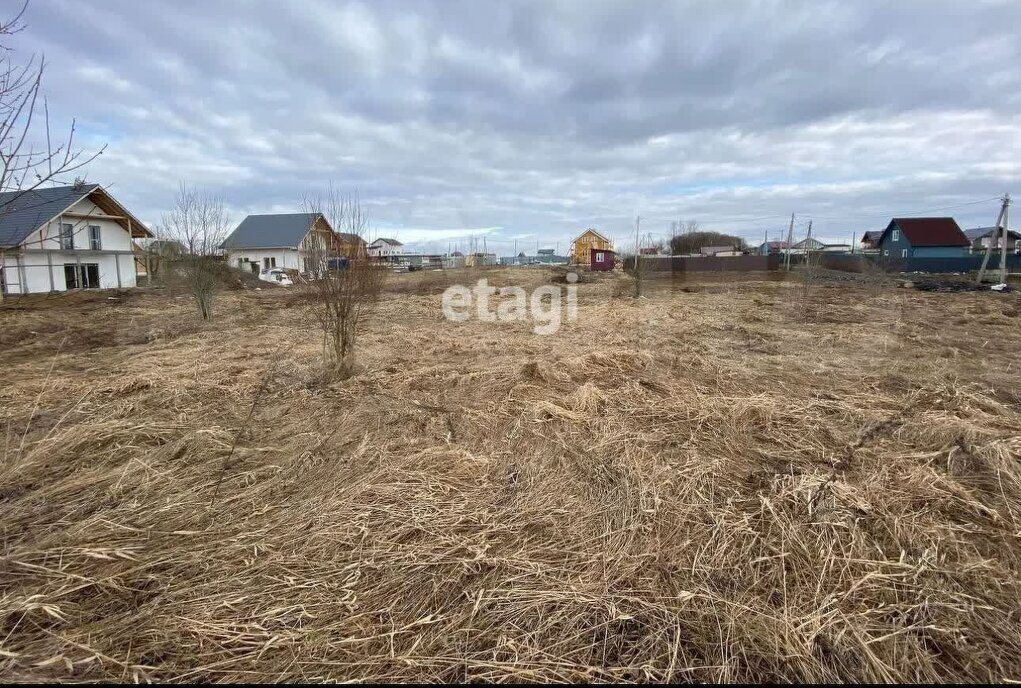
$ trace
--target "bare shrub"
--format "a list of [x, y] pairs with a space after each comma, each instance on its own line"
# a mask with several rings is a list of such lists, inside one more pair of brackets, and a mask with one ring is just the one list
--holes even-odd
[[230, 229], [230, 218], [220, 197], [202, 192], [182, 182], [172, 210], [163, 215], [160, 235], [175, 240], [183, 247], [183, 252], [176, 261], [173, 278], [181, 281], [194, 299], [202, 320], [211, 320], [215, 294], [223, 283], [226, 267], [218, 254], [222, 244]]
[[629, 273], [632, 279], [632, 295], [637, 298], [643, 295], [646, 282], [651, 271], [651, 256], [642, 256], [642, 248], [658, 248], [662, 246], [662, 242], [657, 243], [650, 235], [646, 234], [637, 239], [634, 253], [626, 258], [625, 265], [630, 264]]
[[884, 290], [893, 287], [896, 283], [893, 277], [879, 263], [866, 257], [862, 262], [862, 269], [861, 274], [862, 282], [868, 289], [872, 296], [877, 296]]
[[[323, 377], [326, 382], [349, 377], [355, 370], [355, 350], [358, 331], [362, 322], [375, 306], [383, 286], [386, 270], [372, 261], [360, 250], [345, 256], [336, 255], [335, 242], [314, 241], [307, 247], [312, 256], [310, 264], [316, 266], [309, 283], [307, 307], [312, 318], [321, 330], [323, 337]], [[303, 205], [307, 212], [321, 214], [336, 232], [348, 235], [345, 245], [358, 244], [354, 238], [363, 239], [368, 227], [368, 217], [356, 193], [347, 195], [330, 186], [325, 193], [305, 196]]]

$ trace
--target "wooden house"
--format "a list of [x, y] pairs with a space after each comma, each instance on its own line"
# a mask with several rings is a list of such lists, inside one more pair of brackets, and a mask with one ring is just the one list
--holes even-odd
[[570, 249], [571, 262], [582, 265], [587, 265], [591, 264], [592, 258], [591, 253], [595, 251], [612, 252], [613, 248], [612, 242], [606, 237], [594, 229], [590, 228], [573, 240]]

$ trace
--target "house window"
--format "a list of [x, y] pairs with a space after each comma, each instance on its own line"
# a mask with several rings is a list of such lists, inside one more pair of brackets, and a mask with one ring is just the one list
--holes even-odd
[[900, 238], [900, 231], [898, 230], [893, 230], [892, 233], [892, 241], [894, 242], [898, 242]]
[[902, 258], [906, 258], [908, 257], [908, 253], [907, 249], [902, 249]]
[[275, 257], [264, 257], [264, 269], [268, 270], [268, 269], [276, 267], [276, 262]]
[[89, 227], [89, 233], [90, 249], [94, 251], [98, 251], [102, 249], [101, 236], [101, 227], [93, 225]]
[[600, 252], [596, 252], [596, 262], [603, 262], [604, 260], [604, 253]]
[[65, 283], [67, 289], [95, 289], [100, 287], [98, 264], [93, 264], [64, 264]]
[[61, 223], [60, 228], [59, 243], [61, 250], [69, 250], [73, 249], [73, 225], [69, 223]]

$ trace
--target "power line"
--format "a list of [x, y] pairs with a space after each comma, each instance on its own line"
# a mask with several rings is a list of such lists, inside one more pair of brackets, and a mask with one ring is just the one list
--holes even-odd
[[805, 213], [806, 216], [815, 219], [843, 220], [850, 219], [886, 217], [893, 217], [913, 215], [920, 215], [974, 205], [992, 202], [994, 201], [999, 202], [1002, 197], [994, 197], [992, 198], [968, 202], [950, 206], [920, 210], [898, 211], [888, 211], [880, 213], [857, 215], [838, 216], [818, 215], [811, 213]]

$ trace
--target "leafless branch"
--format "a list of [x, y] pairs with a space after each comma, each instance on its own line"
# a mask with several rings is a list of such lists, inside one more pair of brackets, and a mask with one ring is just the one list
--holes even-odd
[[[105, 147], [88, 154], [75, 146], [76, 125], [72, 121], [66, 141], [54, 146], [48, 107], [44, 97], [41, 104], [42, 83], [46, 65], [44, 57], [31, 56], [26, 62], [20, 64], [14, 59], [12, 48], [0, 42], [0, 192], [11, 192], [4, 199], [0, 212], [28, 192], [51, 183], [69, 183], [71, 174], [75, 173], [101, 154]], [[0, 41], [23, 30], [25, 26], [23, 19], [29, 3], [25, 0], [17, 14], [12, 19], [0, 22]], [[36, 147], [36, 141], [43, 141], [42, 147]]]

